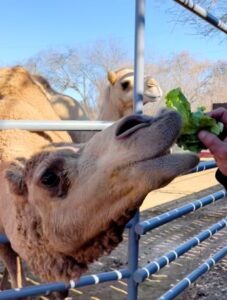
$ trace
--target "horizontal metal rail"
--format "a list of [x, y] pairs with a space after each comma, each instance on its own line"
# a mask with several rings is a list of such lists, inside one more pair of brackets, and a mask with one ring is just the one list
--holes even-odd
[[217, 252], [210, 258], [201, 265], [191, 273], [172, 288], [160, 297], [159, 300], [171, 300], [173, 299], [180, 294], [201, 276], [210, 270], [210, 268], [214, 266], [217, 262], [224, 258], [227, 254], [227, 246], [226, 246]]
[[147, 278], [156, 273], [167, 265], [174, 261], [181, 256], [200, 244], [204, 241], [212, 236], [227, 226], [227, 218], [224, 218], [207, 229], [201, 232], [197, 235], [193, 237], [189, 240], [183, 243], [179, 246], [173, 250], [172, 250], [160, 257], [139, 269], [134, 273], [134, 279], [137, 283], [141, 283], [142, 282]]
[[0, 244], [4, 244], [9, 243], [9, 240], [8, 239], [5, 235], [1, 234], [0, 235]]
[[227, 34], [227, 24], [210, 13], [207, 10], [200, 6], [196, 4], [191, 0], [173, 0], [176, 2], [181, 5], [185, 8], [192, 12], [201, 18], [217, 28]]
[[210, 160], [212, 161], [201, 162], [187, 174], [198, 172], [204, 171], [210, 169], [217, 167], [216, 162], [214, 160]]
[[223, 198], [227, 195], [227, 191], [223, 190], [214, 193], [190, 203], [175, 209], [169, 211], [152, 218], [139, 223], [135, 226], [135, 231], [136, 229], [137, 234], [142, 235], [149, 231], [159, 227], [171, 221], [181, 217], [212, 203], [217, 201]]
[[60, 282], [46, 284], [42, 284], [37, 286], [30, 286], [26, 287], [2, 291], [0, 293], [0, 299], [2, 300], [13, 299], [17, 299], [29, 296], [47, 295], [55, 291], [64, 292], [72, 288], [75, 288], [90, 285], [111, 281], [114, 281], [129, 278], [131, 273], [126, 269], [120, 269], [122, 270], [117, 270], [110, 272], [106, 272], [98, 274], [85, 276], [82, 277], [78, 280], [71, 280], [69, 284], [67, 284]]
[[113, 124], [113, 122], [99, 121], [87, 121], [61, 120], [57, 121], [43, 120], [36, 120], [38, 121], [30, 120], [1, 120], [0, 123], [0, 130], [13, 129], [17, 129], [35, 131], [61, 131], [78, 130], [82, 130], [86, 131], [91, 130], [102, 130], [108, 127]]

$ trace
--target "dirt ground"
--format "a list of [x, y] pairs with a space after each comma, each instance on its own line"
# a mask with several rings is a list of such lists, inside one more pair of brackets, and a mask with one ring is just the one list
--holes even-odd
[[[140, 242], [140, 252], [139, 267], [144, 265], [176, 247], [198, 233], [227, 216], [227, 197], [197, 211], [156, 229], [141, 237]], [[139, 300], [155, 300], [188, 274], [200, 264], [206, 260], [219, 249], [223, 248], [227, 243], [227, 230], [224, 229], [192, 250], [151, 277], [139, 286]], [[214, 170], [202, 179], [199, 174], [188, 175], [190, 180], [183, 178], [179, 179], [171, 185], [159, 192], [152, 194], [154, 203], [149, 205], [149, 198], [146, 202], [141, 213], [141, 219], [147, 219], [205, 196], [223, 188], [216, 182], [211, 182], [214, 177]], [[226, 257], [187, 290], [175, 299], [189, 300], [194, 299], [205, 300], [227, 300], [227, 257]], [[96, 285], [88, 286], [78, 289], [71, 290], [71, 298], [77, 300], [123, 300], [127, 299], [127, 282], [123, 280]], [[98, 273], [123, 268], [127, 268], [127, 228], [124, 234], [124, 241], [112, 252], [110, 256], [104, 257], [97, 262], [91, 265], [88, 274]], [[177, 200], [169, 202], [165, 200], [172, 197]], [[46, 296], [38, 299], [48, 299]], [[161, 199], [159, 204], [157, 199]], [[198, 184], [199, 180], [202, 184]], [[197, 182], [198, 189], [196, 187]]]

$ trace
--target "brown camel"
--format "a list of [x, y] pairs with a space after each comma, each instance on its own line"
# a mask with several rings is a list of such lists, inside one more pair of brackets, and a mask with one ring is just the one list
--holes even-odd
[[[96, 134], [83, 148], [71, 143], [69, 136], [63, 132], [32, 132], [24, 130], [8, 130], [0, 131], [1, 168], [0, 173], [0, 233], [7, 235], [10, 244], [1, 245], [0, 254], [9, 272], [14, 287], [22, 285], [22, 279], [18, 277], [17, 254], [26, 261], [31, 270], [43, 280], [48, 281], [58, 280], [68, 281], [73, 278], [78, 278], [87, 268], [88, 264], [114, 249], [122, 239], [124, 227], [142, 203], [148, 192], [166, 185], [177, 176], [188, 171], [198, 163], [198, 157], [193, 154], [170, 154], [169, 149], [177, 138], [182, 126], [181, 118], [176, 112], [167, 110], [154, 117], [131, 115], [119, 120], [105, 130]], [[34, 119], [57, 119], [48, 99], [26, 70], [19, 67], [0, 70], [0, 119]]]

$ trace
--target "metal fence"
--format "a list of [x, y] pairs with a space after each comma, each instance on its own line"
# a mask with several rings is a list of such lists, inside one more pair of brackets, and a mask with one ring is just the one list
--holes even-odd
[[[18, 289], [5, 290], [0, 292], [0, 299], [17, 299], [28, 296], [42, 295], [46, 295], [54, 291], [65, 291], [71, 288], [86, 286], [116, 280], [127, 279], [128, 283], [128, 300], [136, 300], [138, 296], [138, 285], [152, 275], [171, 263], [221, 230], [227, 227], [227, 218], [225, 218], [190, 239], [141, 268], [138, 268], [139, 246], [139, 236], [154, 229], [203, 207], [224, 198], [227, 195], [225, 190], [220, 191], [205, 197], [142, 222], [140, 222], [139, 212], [137, 212], [134, 218], [127, 224], [129, 238], [128, 243], [128, 268], [93, 275], [83, 276], [78, 280], [71, 280], [68, 284], [62, 283], [57, 283], [41, 284], [37, 286], [31, 286]], [[134, 111], [140, 114], [142, 110], [143, 90], [144, 52], [145, 0], [136, 0], [135, 21], [135, 59], [134, 63], [135, 73], [134, 100]], [[84, 122], [63, 121], [59, 122], [47, 121], [40, 122], [30, 121], [18, 121], [6, 120], [0, 122], [0, 129], [15, 128], [30, 130], [92, 130], [101, 130], [112, 124], [103, 122]], [[184, 291], [189, 285], [205, 273], [221, 259], [227, 255], [227, 246], [217, 252], [200, 266], [182, 280], [175, 286], [160, 297], [160, 300], [174, 299], [178, 295]], [[174, 0], [198, 15], [227, 34], [227, 25], [222, 22], [202, 8], [189, 0], [182, 1]], [[199, 172], [216, 167], [215, 161], [201, 164], [191, 172]], [[6, 236], [0, 235], [0, 243], [6, 243], [8, 241]]]

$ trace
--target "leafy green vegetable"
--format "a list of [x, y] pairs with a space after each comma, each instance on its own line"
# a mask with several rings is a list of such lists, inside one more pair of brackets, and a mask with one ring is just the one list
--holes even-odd
[[166, 96], [166, 106], [177, 111], [181, 115], [183, 122], [183, 127], [180, 136], [177, 141], [177, 145], [185, 150], [189, 150], [195, 152], [200, 152], [201, 150], [206, 148], [200, 141], [197, 137], [198, 132], [203, 129], [208, 131], [218, 136], [223, 130], [224, 125], [220, 122], [218, 122], [213, 118], [205, 114], [205, 107], [199, 107], [196, 112], [191, 112], [191, 108], [190, 104], [187, 99], [182, 92], [180, 88], [178, 88], [170, 91]]

